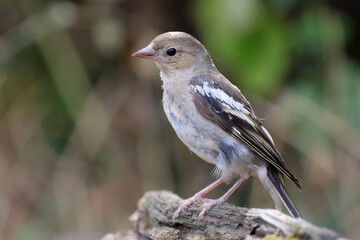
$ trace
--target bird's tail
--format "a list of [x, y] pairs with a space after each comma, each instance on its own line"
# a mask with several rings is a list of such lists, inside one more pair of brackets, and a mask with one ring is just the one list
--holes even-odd
[[[289, 212], [294, 218], [301, 218], [301, 216], [299, 212], [294, 203], [287, 192], [282, 182], [277, 173], [273, 171], [270, 169], [268, 169], [267, 174], [267, 176], [275, 190], [278, 196]], [[272, 196], [273, 198], [275, 197], [273, 196]]]

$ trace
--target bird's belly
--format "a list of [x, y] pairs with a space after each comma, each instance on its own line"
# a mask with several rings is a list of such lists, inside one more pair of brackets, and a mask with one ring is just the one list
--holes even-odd
[[194, 123], [195, 119], [181, 106], [171, 108], [164, 104], [164, 109], [168, 119], [180, 140], [194, 153], [201, 158], [206, 161], [213, 164], [217, 164], [217, 159], [219, 152], [217, 147], [217, 143], [215, 139], [208, 136], [204, 132], [200, 132], [198, 126], [202, 126], [201, 120], [195, 124]]
[[217, 166], [221, 171], [236, 172], [241, 175], [251, 172], [249, 168], [255, 160], [254, 154], [243, 144], [233, 137], [224, 131], [218, 126], [207, 119], [198, 114], [192, 114], [196, 109], [191, 110], [183, 104], [171, 105], [164, 104], [164, 109], [169, 121], [180, 139], [191, 151], [204, 160]]

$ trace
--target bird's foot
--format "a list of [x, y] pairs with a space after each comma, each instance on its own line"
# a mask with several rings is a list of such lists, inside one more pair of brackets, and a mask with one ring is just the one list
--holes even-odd
[[201, 218], [202, 219], [206, 212], [213, 208], [214, 206], [222, 204], [226, 202], [227, 198], [223, 197], [220, 197], [220, 198], [208, 201], [202, 205], [200, 209], [202, 210], [198, 217], [197, 216], [197, 220], [198, 222]]
[[209, 202], [213, 201], [211, 199], [203, 198], [202, 195], [198, 194], [195, 194], [194, 196], [184, 200], [182, 200], [179, 202], [179, 206], [178, 208], [173, 215], [172, 220], [174, 221], [184, 209], [186, 209], [188, 206], [197, 201]]

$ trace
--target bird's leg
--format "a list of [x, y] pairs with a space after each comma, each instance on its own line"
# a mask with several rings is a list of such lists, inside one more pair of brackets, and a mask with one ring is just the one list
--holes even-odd
[[220, 204], [223, 204], [242, 183], [249, 177], [247, 176], [243, 176], [237, 181], [236, 182], [224, 195], [217, 199], [211, 200], [203, 204], [201, 207], [202, 210], [197, 219], [198, 222], [202, 217], [203, 217], [205, 213], [213, 207]]
[[209, 199], [203, 198], [203, 196], [212, 190], [219, 185], [224, 182], [224, 178], [220, 178], [200, 191], [195, 194], [194, 196], [187, 199], [183, 200], [179, 202], [179, 206], [175, 213], [173, 215], [173, 220], [178, 217], [181, 212], [182, 211], [194, 202], [199, 201], [212, 201]]

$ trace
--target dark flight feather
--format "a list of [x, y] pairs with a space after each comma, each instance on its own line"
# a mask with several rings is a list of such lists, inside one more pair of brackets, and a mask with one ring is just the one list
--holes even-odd
[[[192, 88], [193, 101], [198, 111], [206, 118], [214, 122], [224, 130], [243, 143], [247, 146], [254, 152], [272, 165], [282, 174], [288, 178], [301, 190], [301, 186], [298, 181], [290, 171], [285, 168], [284, 161], [272, 141], [267, 134], [262, 128], [262, 123], [256, 116], [250, 105], [240, 91], [227, 80], [221, 82], [221, 84], [208, 77], [200, 76], [202, 77], [194, 77], [190, 83]], [[249, 120], [243, 118], [244, 113], [235, 114], [238, 109], [230, 109], [233, 111], [228, 111], [229, 105], [216, 97], [211, 92], [211, 90], [221, 90], [222, 91], [236, 101], [240, 102], [249, 114], [245, 115]], [[205, 93], [204, 85], [205, 81], [207, 85], [206, 88], [210, 91]], [[251, 120], [252, 124], [247, 121]]]

